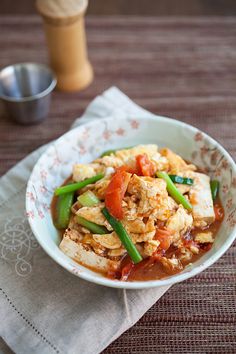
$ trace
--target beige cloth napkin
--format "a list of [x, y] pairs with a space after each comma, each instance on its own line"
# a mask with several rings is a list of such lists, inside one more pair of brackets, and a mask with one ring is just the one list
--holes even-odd
[[[1, 286], [0, 313], [0, 334], [4, 340], [14, 352], [21, 354], [75, 353], [92, 354], [99, 353], [131, 326], [161, 297], [168, 287], [155, 288], [147, 290], [121, 290], [108, 288], [90, 283], [80, 279], [71, 274], [55, 263], [39, 246], [30, 229], [25, 216], [25, 194], [26, 184], [35, 163], [47, 146], [43, 146], [20, 162], [4, 176], [0, 179], [0, 255], [1, 259], [0, 278]], [[135, 104], [117, 88], [113, 87], [106, 91], [89, 105], [84, 115], [74, 123], [74, 127], [91, 119], [109, 116], [113, 119], [118, 119], [123, 116], [151, 115]]]

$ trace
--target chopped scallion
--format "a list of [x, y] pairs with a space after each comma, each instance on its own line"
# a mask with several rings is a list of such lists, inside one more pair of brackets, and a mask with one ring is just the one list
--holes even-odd
[[190, 203], [177, 188], [170, 178], [166, 172], [158, 172], [156, 173], [157, 177], [161, 178], [165, 180], [167, 184], [167, 190], [169, 194], [177, 203], [181, 204], [188, 210], [192, 210], [192, 206]]
[[61, 195], [66, 193], [73, 192], [97, 181], [103, 178], [104, 176], [104, 174], [99, 174], [97, 175], [79, 182], [70, 184], [65, 186], [60, 187], [55, 190], [54, 194], [57, 196]]

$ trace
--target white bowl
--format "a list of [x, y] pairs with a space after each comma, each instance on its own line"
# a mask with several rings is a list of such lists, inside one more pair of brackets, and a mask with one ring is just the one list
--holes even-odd
[[[171, 119], [157, 116], [133, 119], [115, 119], [109, 118], [97, 120], [71, 130], [52, 144], [40, 158], [36, 164], [27, 185], [26, 200], [26, 210], [30, 226], [37, 240], [44, 250], [59, 264], [70, 272], [79, 277], [98, 284], [116, 288], [137, 289], [164, 286], [185, 280], [199, 273], [217, 261], [230, 246], [236, 237], [236, 166], [232, 158], [218, 142], [190, 125]], [[136, 145], [142, 143], [155, 143], [162, 147], [166, 146], [203, 169], [212, 177], [220, 181], [220, 197], [225, 210], [225, 217], [211, 250], [204, 254], [199, 260], [188, 266], [180, 273], [161, 280], [145, 281], [123, 282], [116, 280], [111, 280], [78, 264], [63, 253], [58, 247], [60, 240], [59, 234], [53, 224], [50, 211], [50, 205], [54, 190], [71, 174], [73, 164], [78, 162], [87, 163], [92, 161], [104, 151], [108, 149]]]

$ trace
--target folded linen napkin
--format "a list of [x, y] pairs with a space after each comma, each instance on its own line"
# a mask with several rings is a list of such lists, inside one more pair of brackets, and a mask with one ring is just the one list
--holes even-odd
[[[155, 288], [146, 290], [125, 290], [108, 288], [87, 282], [74, 276], [55, 263], [39, 246], [31, 231], [26, 219], [24, 209], [26, 184], [34, 165], [47, 146], [43, 146], [20, 162], [0, 179], [0, 257], [1, 261], [0, 276], [1, 287], [0, 314], [1, 321], [0, 326], [1, 336], [14, 352], [28, 354], [67, 353], [71, 354], [76, 353], [92, 354], [99, 353], [131, 326], [167, 291], [168, 287]], [[93, 119], [108, 116], [118, 120], [120, 116], [131, 117], [152, 115], [133, 102], [119, 90], [113, 87], [94, 99], [85, 112], [83, 116], [75, 121], [73, 127], [83, 124]]]

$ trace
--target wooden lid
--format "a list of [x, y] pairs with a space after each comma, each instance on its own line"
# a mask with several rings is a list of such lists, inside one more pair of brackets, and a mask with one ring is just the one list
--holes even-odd
[[63, 25], [70, 24], [74, 22], [84, 13], [86, 9], [88, 4], [88, 0], [36, 0], [36, 7], [38, 11], [44, 18], [48, 22], [57, 25]]

